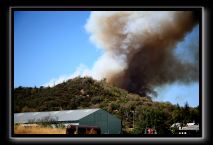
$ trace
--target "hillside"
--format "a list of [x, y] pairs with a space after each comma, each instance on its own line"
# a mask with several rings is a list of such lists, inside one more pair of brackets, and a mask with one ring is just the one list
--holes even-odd
[[[170, 103], [165, 103], [155, 102], [151, 100], [151, 98], [144, 96], [140, 96], [136, 94], [132, 94], [122, 89], [109, 85], [105, 80], [97, 81], [89, 77], [76, 77], [65, 82], [57, 85], [53, 87], [42, 87], [38, 88], [26, 87], [19, 87], [14, 90], [14, 112], [22, 112], [45, 111], [64, 110], [84, 108], [101, 108], [115, 115], [121, 119], [123, 124], [124, 132], [139, 133], [146, 127], [156, 127], [159, 133], [168, 133], [170, 125], [177, 121], [185, 123], [186, 122], [196, 120], [194, 121], [199, 122], [199, 108], [190, 108], [186, 103], [185, 107], [180, 107], [177, 105], [173, 105]], [[134, 130], [129, 130], [129, 128], [133, 128], [133, 118], [134, 120]]]

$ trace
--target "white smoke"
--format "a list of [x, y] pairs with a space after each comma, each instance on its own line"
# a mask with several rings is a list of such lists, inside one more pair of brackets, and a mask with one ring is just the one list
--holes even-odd
[[65, 82], [70, 79], [75, 78], [75, 77], [85, 75], [83, 76], [90, 75], [90, 71], [84, 64], [80, 64], [76, 69], [74, 73], [67, 75], [62, 75], [56, 78], [51, 79], [50, 81], [42, 85], [42, 86], [46, 87], [50, 86], [48, 87], [53, 87], [58, 84]]

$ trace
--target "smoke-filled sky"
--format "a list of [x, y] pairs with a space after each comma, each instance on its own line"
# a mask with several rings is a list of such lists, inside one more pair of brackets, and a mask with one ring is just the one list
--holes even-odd
[[15, 12], [14, 29], [15, 44], [14, 53], [14, 83], [15, 87], [22, 86], [52, 86], [79, 75], [84, 76], [89, 75], [96, 79], [106, 78], [109, 83], [134, 93], [145, 95], [157, 96], [156, 100], [163, 101], [168, 101], [182, 105], [187, 101], [192, 106], [197, 106], [199, 101], [199, 86], [198, 81], [199, 71], [199, 50], [199, 25], [197, 21], [197, 13], [188, 12], [163, 11], [153, 12], [152, 11], [146, 12], [99, 12], [32, 12], [26, 12]]

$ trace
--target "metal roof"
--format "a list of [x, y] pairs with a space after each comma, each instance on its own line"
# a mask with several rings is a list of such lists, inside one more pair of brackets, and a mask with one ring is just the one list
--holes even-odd
[[45, 117], [49, 117], [54, 118], [58, 121], [77, 121], [97, 111], [97, 110], [101, 110], [98, 108], [96, 109], [87, 109], [69, 110], [57, 111], [39, 112], [32, 112], [18, 113], [14, 113], [14, 123], [27, 123], [31, 120], [35, 120], [44, 119]]
[[191, 125], [189, 126], [184, 127], [181, 129], [178, 130], [199, 130], [199, 125]]

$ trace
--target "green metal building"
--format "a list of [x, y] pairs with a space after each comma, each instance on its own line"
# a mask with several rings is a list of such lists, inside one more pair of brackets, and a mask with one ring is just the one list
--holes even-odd
[[97, 126], [101, 128], [101, 134], [120, 134], [122, 129], [121, 120], [115, 116], [99, 108], [95, 109], [88, 109], [68, 110], [59, 111], [39, 112], [33, 112], [19, 113], [15, 113], [14, 116], [14, 123], [29, 124], [34, 120], [36, 122], [42, 121], [42, 119], [47, 118], [52, 118], [52, 120], [56, 120], [54, 122], [59, 124], [60, 123], [64, 124], [66, 126], [70, 124], [81, 125], [86, 125]]

